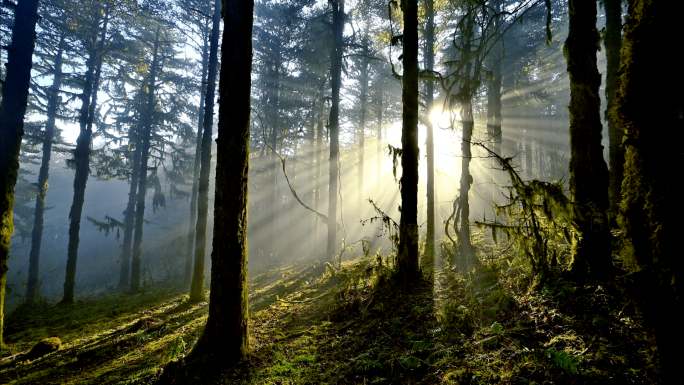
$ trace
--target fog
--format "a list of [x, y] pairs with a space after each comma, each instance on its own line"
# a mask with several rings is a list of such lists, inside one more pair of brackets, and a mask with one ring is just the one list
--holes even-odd
[[[141, 126], [150, 68], [158, 64], [154, 113], [150, 118], [152, 142], [148, 163], [142, 246], [141, 288], [163, 281], [183, 285], [190, 227], [192, 185], [202, 84], [203, 48], [210, 34], [213, 3], [199, 0], [181, 0], [162, 4], [151, 2], [123, 5], [107, 1], [109, 26], [101, 49], [89, 45], [85, 22], [94, 20], [87, 1], [81, 8], [56, 2], [41, 3], [30, 100], [14, 209], [15, 230], [11, 243], [6, 301], [7, 313], [25, 301], [36, 203], [36, 190], [43, 153], [42, 138], [48, 118], [46, 92], [52, 83], [59, 35], [65, 33], [64, 72], [47, 188], [38, 270], [40, 297], [54, 303], [63, 297], [75, 172], [71, 162], [79, 133], [79, 111], [88, 61], [93, 52], [104, 60], [95, 110], [88, 178], [80, 225], [75, 285], [75, 299], [119, 288], [125, 216], [129, 195], [135, 143], [129, 133]], [[249, 274], [258, 274], [283, 264], [326, 261], [326, 226], [313, 211], [328, 215], [330, 86], [329, 65], [330, 30], [325, 27], [327, 1], [294, 3], [258, 0], [255, 11], [248, 224]], [[369, 220], [380, 215], [369, 202], [399, 223], [401, 165], [395, 167], [387, 146], [401, 147], [401, 82], [392, 75], [392, 64], [401, 74], [400, 47], [390, 47], [387, 5], [381, 2], [351, 0], [345, 5], [349, 14], [344, 32], [346, 49], [341, 90], [339, 179], [336, 251], [365, 238], [371, 242], [371, 253], [390, 254], [395, 251], [381, 222]], [[523, 22], [512, 23], [502, 39], [505, 50], [501, 63], [502, 89], [501, 106], [502, 156], [511, 157], [522, 177], [548, 181], [567, 180], [569, 155], [568, 126], [569, 82], [562, 50], [567, 31], [566, 7], [555, 7], [551, 25], [554, 40], [547, 46], [543, 29], [547, 13], [542, 2], [531, 7]], [[459, 191], [462, 130], [460, 106], [447, 103], [444, 89], [435, 82], [434, 108], [428, 112], [424, 103], [425, 89], [421, 84], [418, 224], [423, 237], [426, 230], [426, 123], [434, 124], [435, 162], [436, 239], [444, 238], [444, 221], [451, 215], [452, 203]], [[471, 220], [494, 216], [492, 203], [504, 203], [508, 176], [483, 152], [474, 148], [470, 171], [473, 181], [469, 199]], [[487, 133], [487, 80], [482, 80], [473, 102], [475, 125], [473, 141], [491, 143]], [[438, 29], [435, 71], [448, 74], [453, 29]], [[210, 177], [206, 280], [210, 280], [213, 218], [214, 152]], [[364, 255], [360, 242], [340, 255], [345, 261]], [[163, 31], [158, 62], [154, 62], [154, 31]], [[444, 10], [437, 22], [448, 26], [458, 11]], [[599, 53], [599, 71], [605, 73], [605, 54]], [[104, 31], [104, 18], [98, 16], [95, 30]], [[11, 10], [3, 8], [3, 24], [8, 22]], [[70, 22], [75, 33], [62, 32]], [[3, 41], [8, 41], [8, 30], [3, 27]], [[3, 50], [3, 68], [8, 56]]]

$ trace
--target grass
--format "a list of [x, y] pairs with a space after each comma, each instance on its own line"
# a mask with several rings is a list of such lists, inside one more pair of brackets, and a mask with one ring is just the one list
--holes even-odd
[[[446, 264], [437, 268], [434, 282], [423, 281], [409, 288], [393, 285], [388, 279], [390, 271], [386, 258], [380, 266], [377, 258], [362, 258], [344, 264], [340, 270], [331, 270], [320, 263], [291, 265], [250, 278], [250, 355], [232, 369], [204, 363], [180, 365], [200, 334], [207, 315], [207, 304], [188, 305], [184, 291], [170, 286], [150, 287], [145, 294], [129, 295], [114, 292], [94, 298], [84, 299], [70, 306], [52, 306], [36, 312], [17, 310], [7, 318], [5, 335], [8, 345], [0, 360], [0, 384], [142, 384], [159, 382], [160, 375], [164, 383], [268, 384], [573, 384], [609, 384], [648, 383], [644, 349], [631, 307], [620, 302], [621, 295], [615, 288], [598, 282], [579, 284], [562, 280], [557, 271], [543, 285], [534, 285], [522, 260], [510, 252], [476, 270], [464, 271]], [[62, 349], [33, 361], [22, 360], [22, 355], [41, 339], [57, 335], [62, 341]]]

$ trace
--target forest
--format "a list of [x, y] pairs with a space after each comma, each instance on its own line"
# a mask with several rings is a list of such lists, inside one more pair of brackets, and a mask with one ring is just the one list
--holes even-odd
[[0, 72], [0, 384], [682, 384], [677, 367], [684, 341], [680, 326], [682, 257], [678, 242], [684, 211], [675, 182], [684, 150], [665, 146], [684, 139], [684, 74], [667, 57], [684, 35], [678, 25], [684, 2], [651, 0], [2, 0]]

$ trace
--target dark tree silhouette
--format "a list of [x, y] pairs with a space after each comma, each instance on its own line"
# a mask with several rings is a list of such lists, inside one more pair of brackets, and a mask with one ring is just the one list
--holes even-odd
[[197, 356], [208, 355], [224, 355], [228, 364], [235, 363], [247, 353], [249, 348], [247, 274], [247, 232], [250, 117], [250, 105], [252, 50], [253, 0], [225, 0], [223, 10], [224, 26], [221, 63], [219, 121], [217, 145], [215, 220], [212, 259], [209, 314], [206, 326], [192, 353]]

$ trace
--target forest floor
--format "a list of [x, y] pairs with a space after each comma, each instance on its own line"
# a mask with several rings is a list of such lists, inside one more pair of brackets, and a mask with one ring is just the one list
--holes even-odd
[[[276, 384], [610, 384], [648, 383], [643, 339], [631, 307], [621, 301], [622, 295], [615, 287], [597, 282], [578, 283], [566, 281], [553, 271], [543, 286], [531, 281], [524, 262], [515, 257], [502, 258], [476, 269], [464, 270], [446, 265], [436, 269], [435, 277], [408, 288], [391, 284], [387, 258], [374, 256], [347, 262], [339, 270], [325, 264], [297, 264], [276, 269], [250, 279], [250, 355], [233, 368], [206, 367], [203, 363], [183, 362], [199, 335], [207, 317], [207, 303], [189, 304], [183, 290], [177, 285], [148, 286], [145, 292], [133, 295], [114, 293], [78, 300], [75, 304], [47, 306], [37, 311], [20, 309], [5, 317], [5, 337], [7, 344], [0, 357], [0, 384], [151, 384], [155, 383]], [[25, 355], [41, 338], [60, 337], [62, 349], [32, 361]]]

